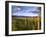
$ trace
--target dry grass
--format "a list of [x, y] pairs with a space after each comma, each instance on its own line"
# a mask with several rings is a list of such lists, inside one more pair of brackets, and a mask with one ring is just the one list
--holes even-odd
[[[12, 16], [12, 31], [21, 30], [37, 30], [41, 29], [41, 21], [39, 20], [41, 20], [39, 16], [33, 17], [18, 17]], [[38, 27], [38, 23], [39, 21], [39, 25]]]

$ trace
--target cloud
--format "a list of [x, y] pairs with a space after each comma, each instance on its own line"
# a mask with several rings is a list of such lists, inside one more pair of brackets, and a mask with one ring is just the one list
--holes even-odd
[[[26, 16], [32, 16], [30, 15], [34, 16], [39, 14], [38, 13], [41, 11], [37, 8], [40, 8], [38, 7], [27, 6], [12, 6], [12, 15], [17, 15], [21, 16], [19, 15], [23, 16], [21, 15]], [[32, 13], [32, 14], [31, 15], [31, 13]], [[36, 13], [37, 13], [38, 14], [36, 14]]]

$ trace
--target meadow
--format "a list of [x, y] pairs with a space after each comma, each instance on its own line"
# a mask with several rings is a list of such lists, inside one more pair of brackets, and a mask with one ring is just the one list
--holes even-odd
[[27, 17], [26, 16], [24, 17], [12, 16], [12, 31], [16, 31], [23, 30], [40, 30], [41, 28], [41, 20], [40, 16], [36, 16], [32, 17], [31, 16]]

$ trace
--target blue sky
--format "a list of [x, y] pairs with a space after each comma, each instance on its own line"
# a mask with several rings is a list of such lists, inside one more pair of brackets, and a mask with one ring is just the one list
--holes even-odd
[[41, 8], [40, 7], [30, 6], [17, 6], [13, 5], [12, 8], [12, 16], [38, 16], [41, 11]]

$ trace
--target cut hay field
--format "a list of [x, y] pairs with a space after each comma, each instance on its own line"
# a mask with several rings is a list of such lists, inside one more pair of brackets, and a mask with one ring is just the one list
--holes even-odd
[[12, 16], [12, 31], [24, 30], [40, 30], [41, 28], [41, 18], [39, 16], [29, 17], [18, 17]]

